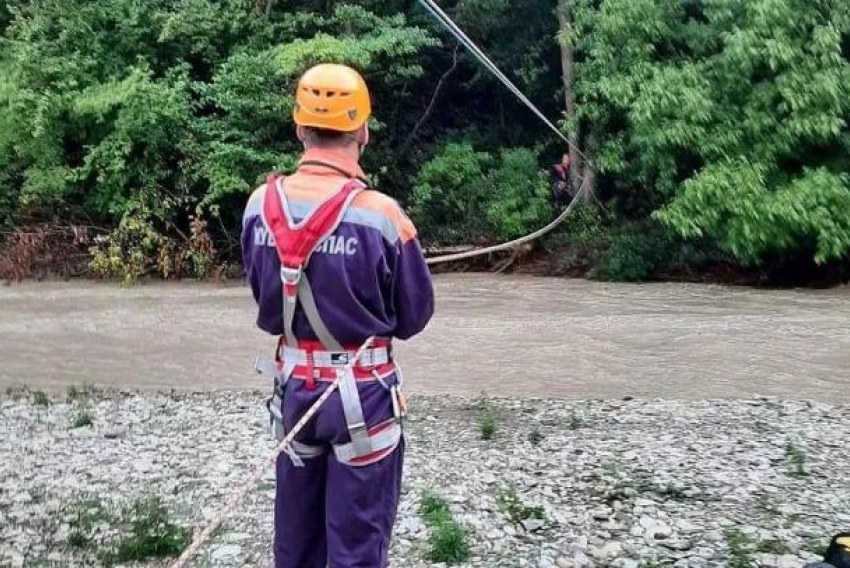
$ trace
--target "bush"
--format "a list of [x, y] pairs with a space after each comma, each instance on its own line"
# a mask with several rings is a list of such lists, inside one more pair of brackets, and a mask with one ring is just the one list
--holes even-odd
[[70, 419], [70, 428], [75, 429], [90, 426], [93, 424], [93, 420], [85, 404], [86, 403], [78, 403], [75, 407]]
[[470, 550], [468, 531], [453, 518], [448, 503], [441, 497], [430, 490], [425, 490], [422, 495], [420, 505], [420, 513], [425, 523], [430, 529], [428, 559], [432, 562], [444, 563], [451, 565], [463, 562], [469, 558]]
[[499, 510], [503, 512], [512, 523], [519, 524], [526, 520], [533, 519], [541, 520], [545, 519], [545, 513], [543, 507], [539, 506], [528, 506], [523, 503], [515, 489], [512, 488], [497, 495], [497, 503]]
[[711, 263], [722, 260], [722, 256], [709, 245], [699, 242], [695, 243], [683, 240], [663, 225], [649, 221], [629, 224], [615, 230], [609, 235], [607, 248], [599, 253], [593, 276], [602, 280], [631, 282], [663, 277], [683, 270], [690, 272], [697, 270]]
[[517, 238], [542, 226], [550, 218], [551, 210], [548, 199], [548, 184], [545, 172], [540, 168], [537, 155], [531, 149], [521, 148], [502, 150], [497, 157], [485, 152], [477, 152], [470, 143], [453, 143], [447, 145], [422, 167], [414, 185], [412, 213], [425, 238], [443, 245], [465, 244]]
[[176, 525], [171, 521], [160, 499], [155, 497], [149, 497], [137, 501], [133, 506], [130, 512], [130, 535], [119, 543], [108, 556], [109, 562], [119, 562], [124, 563], [155, 558], [174, 557], [180, 554], [186, 546], [190, 543], [191, 531]]
[[29, 277], [44, 277], [52, 273], [57, 273], [65, 277], [84, 272], [86, 263], [85, 251], [90, 242], [89, 237], [89, 228], [84, 226], [66, 226], [43, 223], [35, 225], [21, 225], [4, 234], [0, 233], [0, 278], [16, 282]]
[[118, 227], [107, 235], [95, 238], [94, 244], [90, 250], [91, 255], [90, 268], [95, 275], [104, 278], [116, 278], [128, 283], [146, 275], [157, 267], [157, 262], [166, 246], [166, 239], [154, 227], [148, 215], [144, 211], [136, 213], [128, 213], [121, 220]]
[[216, 265], [216, 250], [200, 206], [190, 218], [190, 234], [181, 240], [166, 237], [156, 229], [150, 217], [143, 212], [125, 215], [118, 227], [107, 235], [96, 237], [90, 251], [90, 269], [97, 277], [119, 279], [127, 284], [149, 274], [156, 274], [164, 278], [188, 276], [201, 279], [213, 276]]
[[71, 530], [68, 535], [67, 540], [68, 545], [74, 548], [86, 548], [91, 544], [93, 535], [99, 525], [109, 521], [110, 517], [102, 503], [96, 499], [86, 499], [75, 502], [71, 506], [69, 511], [72, 515], [69, 525]]
[[487, 186], [487, 173], [493, 162], [492, 155], [482, 152], [476, 152], [469, 143], [452, 143], [441, 149], [436, 156], [422, 166], [414, 184], [412, 214], [424, 238], [441, 245], [464, 244], [478, 241], [487, 234], [488, 230], [484, 215]]
[[430, 552], [428, 556], [430, 561], [452, 565], [464, 562], [469, 558], [470, 552], [469, 538], [466, 529], [453, 521], [434, 526], [429, 537]]
[[430, 525], [442, 523], [451, 518], [451, 514], [448, 503], [441, 497], [431, 490], [425, 490], [422, 494], [420, 502], [420, 507], [419, 512], [425, 522]]
[[498, 165], [488, 176], [487, 191], [485, 198], [487, 219], [499, 238], [505, 240], [514, 239], [534, 231], [549, 221], [552, 211], [549, 200], [549, 184], [546, 173], [539, 166], [538, 157], [532, 150], [522, 148], [504, 150], [500, 153]]
[[32, 392], [32, 403], [36, 406], [49, 406], [50, 402], [45, 392], [40, 390], [37, 390]]
[[482, 440], [487, 441], [492, 440], [497, 434], [499, 427], [499, 411], [486, 397], [482, 397], [478, 404], [478, 423], [480, 436]]
[[632, 229], [616, 231], [612, 236], [608, 247], [601, 255], [595, 271], [595, 276], [603, 280], [620, 281], [639, 281], [648, 279], [658, 268], [666, 252], [658, 248], [665, 243], [663, 238], [659, 238], [658, 233], [650, 234]]
[[686, 183], [675, 201], [655, 216], [686, 238], [709, 236], [723, 249], [744, 263], [753, 264], [771, 254], [792, 255], [804, 251], [819, 264], [844, 258], [850, 250], [850, 174], [837, 174], [825, 168], [806, 170], [790, 182], [769, 182], [770, 167], [743, 160], [710, 165]]

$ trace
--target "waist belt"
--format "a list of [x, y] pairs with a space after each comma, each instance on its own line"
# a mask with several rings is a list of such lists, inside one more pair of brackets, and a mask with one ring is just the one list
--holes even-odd
[[[298, 347], [291, 347], [280, 341], [277, 351], [277, 362], [287, 378], [306, 380], [309, 388], [313, 389], [313, 381], [332, 381], [336, 379], [338, 369], [347, 367], [356, 353], [357, 349], [324, 350], [321, 343], [313, 341], [298, 341]], [[364, 350], [352, 369], [354, 377], [357, 381], [368, 381], [385, 378], [395, 372], [391, 354], [391, 345], [388, 339], [375, 340], [376, 347]]]
[[[344, 367], [348, 365], [355, 354], [355, 351], [316, 351], [305, 349], [282, 346], [278, 351], [278, 358], [288, 365], [299, 366], [312, 366], [318, 368], [329, 368]], [[386, 347], [381, 347], [364, 350], [356, 363], [354, 368], [373, 368], [391, 363], [390, 350]]]

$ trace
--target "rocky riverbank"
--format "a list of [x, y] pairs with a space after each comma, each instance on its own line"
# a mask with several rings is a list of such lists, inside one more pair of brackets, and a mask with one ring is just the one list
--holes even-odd
[[[762, 399], [687, 403], [656, 401], [587, 402], [482, 400], [453, 397], [415, 398], [408, 427], [407, 477], [393, 551], [393, 567], [432, 567], [430, 529], [420, 516], [420, 497], [429, 488], [447, 500], [455, 520], [466, 529], [471, 552], [463, 567], [547, 567], [756, 566], [796, 568], [815, 558], [830, 534], [850, 528], [850, 407]], [[42, 399], [39, 393], [15, 392], [0, 398], [0, 566], [99, 566], [132, 533], [133, 502], [156, 497], [175, 526], [198, 528], [214, 515], [237, 484], [263, 460], [273, 444], [266, 431], [261, 393], [160, 394], [119, 392], [73, 392]], [[268, 566], [274, 481], [270, 471], [236, 514], [204, 549], [199, 566]], [[166, 565], [161, 559], [136, 563], [140, 566]]]

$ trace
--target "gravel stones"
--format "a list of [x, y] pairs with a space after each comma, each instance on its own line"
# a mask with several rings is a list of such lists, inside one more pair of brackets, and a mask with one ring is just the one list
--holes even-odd
[[[447, 397], [413, 399], [412, 418], [407, 425], [406, 477], [391, 556], [395, 568], [425, 568], [429, 532], [418, 516], [418, 500], [424, 488], [432, 488], [445, 497], [456, 519], [470, 530], [472, 556], [464, 567], [497, 568], [521, 566], [543, 568], [638, 567], [652, 562], [684, 568], [721, 567], [729, 564], [729, 530], [737, 530], [755, 567], [797, 568], [818, 558], [814, 551], [833, 533], [850, 528], [850, 506], [840, 488], [850, 486], [850, 454], [835, 441], [850, 439], [850, 407], [763, 399], [682, 403], [658, 401], [575, 402], [490, 400], [501, 418], [493, 441], [479, 440], [474, 399]], [[185, 394], [110, 392], [92, 394], [87, 407], [94, 425], [69, 430], [73, 405], [61, 403], [36, 408], [26, 397], [0, 399], [0, 566], [50, 565], [97, 566], [97, 554], [121, 536], [118, 512], [143, 495], [159, 495], [176, 523], [197, 529], [219, 511], [229, 494], [272, 449], [260, 393]], [[203, 549], [201, 566], [267, 566], [271, 555], [273, 474], [269, 471], [235, 514]], [[69, 545], [76, 503], [86, 500], [100, 501], [111, 518], [92, 529], [90, 545], [78, 548]], [[523, 507], [543, 508], [543, 518], [509, 519], [498, 497], [514, 491]], [[804, 454], [803, 476], [786, 452], [789, 441]], [[543, 434], [538, 445], [527, 441], [532, 429]], [[165, 566], [163, 561], [151, 561], [143, 566]], [[570, 424], [575, 415], [581, 416], [581, 425]]]

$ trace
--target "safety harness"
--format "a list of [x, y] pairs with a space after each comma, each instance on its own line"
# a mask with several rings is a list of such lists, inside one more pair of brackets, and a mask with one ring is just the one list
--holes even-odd
[[[274, 378], [274, 393], [267, 403], [273, 432], [279, 441], [286, 435], [283, 419], [283, 405], [285, 386], [290, 379], [304, 380], [306, 389], [314, 390], [316, 381], [328, 383], [340, 378], [339, 393], [351, 442], [333, 445], [337, 460], [350, 465], [367, 465], [381, 458], [397, 446], [401, 437], [400, 422], [404, 414], [403, 397], [400, 391], [401, 375], [391, 358], [391, 344], [389, 340], [375, 339], [370, 348], [360, 351], [359, 359], [350, 365], [358, 347], [345, 347], [333, 336], [321, 318], [306, 270], [312, 255], [335, 232], [355, 198], [366, 186], [360, 179], [349, 180], [324, 200], [299, 222], [294, 221], [283, 187], [286, 178], [272, 174], [268, 177], [261, 215], [265, 225], [273, 237], [279, 259], [283, 298], [282, 305], [283, 332], [273, 362], [263, 358], [258, 359], [255, 368], [258, 372]], [[361, 381], [378, 381], [392, 396], [394, 418], [370, 428], [366, 424], [357, 385]], [[328, 446], [313, 446], [294, 441], [287, 453], [296, 465], [304, 465], [302, 460], [323, 455]], [[300, 305], [318, 341], [298, 341], [293, 329], [296, 308]], [[393, 374], [399, 375], [396, 384], [389, 385], [386, 380]]]

